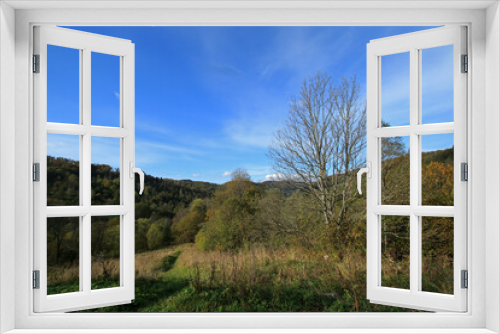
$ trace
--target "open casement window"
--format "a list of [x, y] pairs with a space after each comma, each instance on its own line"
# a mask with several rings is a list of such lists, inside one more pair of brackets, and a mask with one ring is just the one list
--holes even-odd
[[425, 310], [466, 312], [467, 289], [462, 286], [462, 276], [467, 268], [467, 183], [462, 178], [462, 164], [467, 162], [466, 111], [467, 68], [466, 59], [466, 27], [439, 28], [371, 41], [367, 46], [367, 161], [368, 165], [367, 192], [367, 298], [374, 303]]
[[[134, 166], [134, 45], [130, 41], [60, 28], [40, 26], [34, 28], [33, 78], [34, 82], [34, 177], [34, 215], [34, 312], [61, 312], [128, 303], [134, 298], [134, 172], [138, 170]], [[95, 154], [102, 156], [115, 155], [117, 163], [106, 175], [94, 175], [98, 169], [94, 167]], [[116, 89], [113, 96], [113, 89], [104, 87], [109, 82], [94, 70], [99, 62], [104, 62], [99, 71], [113, 71]], [[73, 159], [69, 160], [72, 170], [64, 170], [57, 163], [62, 160], [47, 153], [63, 150]], [[115, 193], [108, 195], [109, 199], [103, 199], [107, 194], [95, 194], [92, 188], [96, 182], [103, 182], [106, 189], [115, 189]], [[61, 288], [54, 283], [72, 269], [73, 284]], [[91, 99], [109, 90], [115, 102], [108, 104]], [[53, 118], [54, 108], [64, 109]], [[90, 78], [94, 73], [97, 80]], [[106, 279], [96, 280], [104, 275]], [[66, 93], [73, 88], [72, 94]], [[64, 265], [71, 261], [71, 266]]]

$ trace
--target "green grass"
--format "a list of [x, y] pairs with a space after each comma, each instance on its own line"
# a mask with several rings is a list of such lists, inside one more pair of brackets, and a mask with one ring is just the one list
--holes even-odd
[[[355, 311], [368, 312], [407, 312], [412, 310], [372, 304], [365, 298], [365, 271], [359, 271], [356, 276], [356, 282], [335, 282], [323, 277], [308, 279], [295, 278], [287, 282], [280, 281], [275, 272], [281, 263], [275, 262], [258, 268], [258, 275], [265, 275], [266, 279], [251, 283], [247, 277], [224, 281], [210, 279], [210, 273], [201, 269], [179, 265], [178, 260], [181, 255], [182, 251], [178, 250], [172, 254], [165, 256], [161, 261], [157, 278], [136, 277], [135, 286], [135, 300], [129, 304], [108, 307], [79, 312], [351, 312]], [[78, 290], [78, 280], [55, 286], [47, 287], [50, 293], [61, 293]], [[108, 286], [116, 281], [101, 278], [92, 282], [92, 288]], [[296, 265], [289, 261], [286, 265]]]
[[173, 268], [177, 260], [181, 253], [181, 252], [182, 251], [178, 250], [173, 254], [169, 255], [164, 258], [162, 262], [162, 269], [165, 273], [166, 272]]
[[[60, 294], [74, 292], [79, 292], [79, 280], [75, 280], [64, 284], [60, 284], [56, 286], [47, 286], [47, 294], [50, 295]], [[92, 280], [91, 284], [91, 288], [94, 290], [106, 288], [119, 287], [119, 280], [104, 278], [100, 278], [96, 280]]]

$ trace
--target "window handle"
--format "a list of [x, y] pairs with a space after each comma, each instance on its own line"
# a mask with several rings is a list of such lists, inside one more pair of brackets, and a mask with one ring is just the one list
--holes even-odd
[[144, 180], [145, 176], [143, 171], [139, 168], [134, 167], [134, 163], [132, 162], [129, 163], [130, 178], [133, 179], [134, 179], [135, 175], [135, 173], [139, 174], [140, 178], [140, 188], [139, 195], [142, 195], [144, 188]]
[[367, 162], [367, 167], [361, 168], [360, 169], [357, 174], [357, 187], [359, 194], [362, 194], [361, 185], [361, 179], [363, 174], [365, 173], [367, 174], [367, 178], [371, 178], [371, 162]]

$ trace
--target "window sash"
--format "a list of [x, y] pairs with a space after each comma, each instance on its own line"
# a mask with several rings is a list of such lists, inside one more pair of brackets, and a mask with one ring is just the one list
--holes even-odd
[[[434, 29], [371, 41], [367, 47], [367, 160], [372, 166], [372, 178], [367, 180], [367, 297], [371, 302], [395, 306], [427, 310], [454, 311], [463, 312], [467, 311], [467, 289], [461, 289], [460, 272], [467, 269], [467, 183], [460, 180], [460, 164], [467, 161], [467, 124], [466, 120], [467, 96], [467, 76], [460, 72], [460, 55], [467, 53], [465, 39], [466, 27], [453, 26]], [[420, 124], [420, 50], [454, 44], [454, 123]], [[421, 281], [421, 220], [422, 216], [454, 217], [454, 295], [449, 295], [420, 291]], [[420, 135], [439, 133], [454, 133], [454, 207], [435, 207], [418, 205], [421, 193], [421, 167], [420, 163], [421, 151]], [[402, 52], [410, 52], [410, 125], [397, 127], [381, 127], [381, 107], [380, 98], [381, 76], [381, 57]], [[410, 217], [410, 290], [405, 290], [381, 286], [381, 215], [401, 215]], [[410, 136], [410, 206], [388, 205], [381, 205], [381, 155], [380, 138], [392, 136]]]
[[[134, 46], [130, 41], [66, 29], [40, 26], [35, 28], [34, 45], [34, 54], [40, 54], [40, 73], [34, 74], [34, 162], [40, 163], [40, 182], [34, 183], [34, 270], [40, 270], [40, 289], [33, 290], [35, 312], [71, 311], [131, 302], [134, 297], [135, 278], [134, 259], [134, 179], [129, 177], [130, 162], [134, 160]], [[80, 50], [80, 123], [76, 124], [47, 123], [47, 48], [48, 44]], [[48, 217], [80, 217], [79, 230], [79, 292], [47, 295], [47, 221]], [[80, 153], [79, 161], [80, 169], [79, 206], [47, 207], [47, 133], [79, 135]], [[116, 128], [91, 125], [91, 52], [97, 52], [120, 56], [120, 127]], [[106, 216], [108, 215], [120, 215], [120, 287], [95, 290], [91, 289], [91, 220], [93, 216]], [[93, 136], [113, 137], [120, 138], [120, 205], [95, 206], [91, 204], [91, 140]]]

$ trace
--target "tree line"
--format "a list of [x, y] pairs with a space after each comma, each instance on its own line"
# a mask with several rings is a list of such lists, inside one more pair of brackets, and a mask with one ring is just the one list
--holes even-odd
[[[184, 180], [179, 181], [146, 176], [146, 186], [143, 197], [136, 196], [136, 252], [158, 249], [177, 244], [194, 243], [202, 250], [230, 251], [249, 249], [258, 244], [270, 249], [297, 247], [316, 253], [342, 257], [352, 250], [364, 252], [366, 239], [366, 201], [356, 193], [355, 176], [360, 166], [365, 163], [366, 135], [366, 109], [356, 78], [342, 78], [336, 83], [327, 74], [320, 73], [305, 80], [301, 90], [291, 101], [288, 118], [269, 147], [268, 155], [276, 172], [277, 180], [267, 183], [254, 183], [244, 169], [234, 170], [230, 181], [222, 185]], [[409, 153], [400, 137], [382, 139], [382, 204], [409, 205]], [[422, 199], [424, 205], [453, 205], [453, 147], [444, 150], [422, 153]], [[65, 159], [48, 157], [48, 205], [77, 205], [78, 199], [78, 162]], [[409, 226], [399, 217], [382, 217], [382, 257], [391, 263], [403, 263], [409, 260]], [[426, 218], [423, 224], [424, 257], [453, 259], [453, 219]], [[119, 171], [106, 165], [92, 165], [92, 205], [119, 203]], [[75, 227], [69, 221], [49, 226], [47, 242], [54, 255], [49, 258], [49, 263], [58, 263], [74, 259]], [[93, 235], [93, 253], [114, 255], [113, 244], [95, 241], [117, 226], [111, 219]]]

